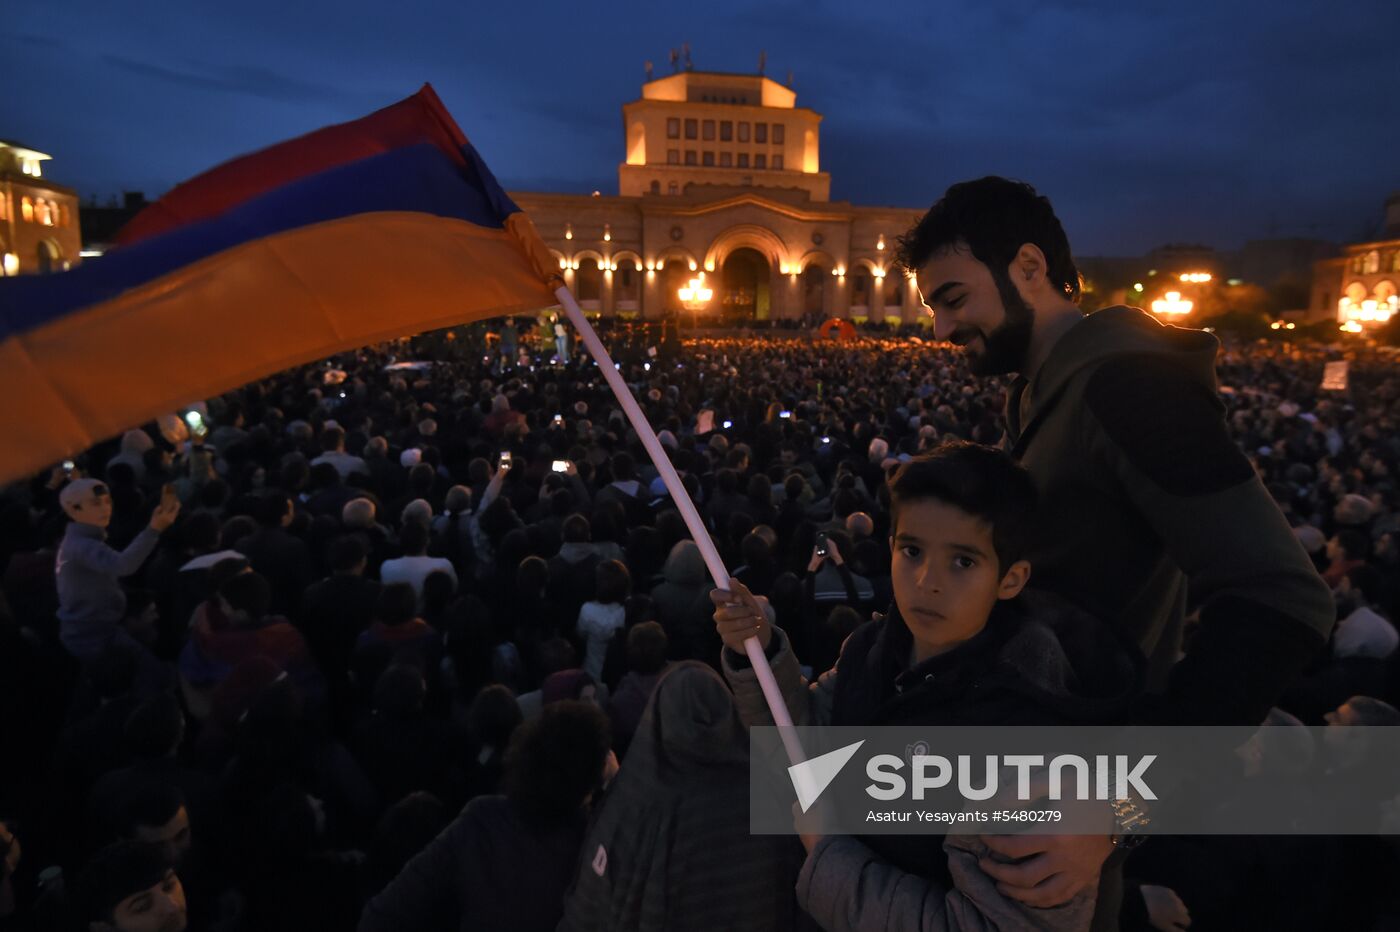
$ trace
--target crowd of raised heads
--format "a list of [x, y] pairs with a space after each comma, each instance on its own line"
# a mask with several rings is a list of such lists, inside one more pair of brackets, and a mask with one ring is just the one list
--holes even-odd
[[[4, 849], [0, 920], [42, 929], [555, 928], [581, 873], [603, 871], [583, 837], [608, 793], [626, 794], [638, 813], [676, 777], [666, 749], [690, 736], [712, 749], [732, 739], [686, 716], [691, 705], [728, 714], [707, 568], [673, 501], [592, 360], [553, 336], [490, 323], [372, 347], [286, 371], [125, 432], [4, 491], [0, 503], [0, 848]], [[1009, 379], [972, 379], [955, 349], [917, 337], [882, 335], [832, 341], [787, 334], [703, 338], [623, 353], [618, 364], [734, 576], [768, 601], [808, 672], [830, 668], [848, 634], [891, 603], [888, 471], [951, 437], [996, 445]], [[1226, 344], [1217, 373], [1228, 426], [1336, 596], [1339, 622], [1325, 655], [1275, 710], [1281, 722], [1337, 725], [1397, 722], [1400, 589], [1400, 388], [1392, 357], [1370, 350], [1276, 343]], [[706, 897], [744, 896], [763, 929], [789, 922], [787, 895], [795, 866], [780, 840], [750, 838], [743, 819], [715, 827], [709, 843], [731, 848], [736, 873]], [[75, 514], [86, 506], [92, 540], [119, 555], [155, 534], [138, 565], [76, 574], [57, 558]], [[700, 760], [712, 800], [745, 800], [747, 772], [719, 752]], [[1321, 389], [1324, 363], [1348, 360], [1348, 390]], [[108, 499], [110, 520], [89, 517]]]

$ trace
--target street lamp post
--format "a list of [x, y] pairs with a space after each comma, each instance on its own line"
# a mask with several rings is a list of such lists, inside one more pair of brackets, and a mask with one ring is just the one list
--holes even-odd
[[702, 271], [698, 277], [690, 280], [687, 285], [678, 289], [678, 295], [683, 307], [692, 313], [693, 327], [698, 329], [698, 313], [705, 308], [713, 297], [713, 291], [704, 285], [704, 275]]

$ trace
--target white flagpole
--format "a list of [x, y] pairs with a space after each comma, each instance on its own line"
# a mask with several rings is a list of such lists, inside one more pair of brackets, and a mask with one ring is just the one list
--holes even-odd
[[[700, 516], [654, 431], [604, 346], [567, 287], [560, 286], [554, 293], [581, 337], [655, 466], [702, 554], [716, 587], [727, 590], [729, 574]], [[774, 721], [779, 728], [791, 765], [797, 765], [807, 759], [792, 727], [792, 720], [765, 654], [756, 637], [745, 640], [745, 651], [756, 674]]]

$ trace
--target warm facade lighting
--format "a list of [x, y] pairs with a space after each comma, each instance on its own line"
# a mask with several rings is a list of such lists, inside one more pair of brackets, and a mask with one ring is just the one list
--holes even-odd
[[19, 257], [14, 253], [6, 252], [3, 257], [3, 271], [5, 276], [13, 276], [19, 273]]
[[1182, 299], [1180, 292], [1172, 291], [1166, 293], [1165, 298], [1152, 301], [1152, 310], [1158, 314], [1178, 316], [1190, 313], [1193, 307], [1193, 301]]
[[603, 242], [611, 242], [610, 224], [605, 224], [603, 238]]
[[1179, 278], [1182, 283], [1190, 283], [1194, 284], [1209, 283], [1212, 279], [1211, 273], [1199, 272], [1197, 273], [1184, 273], [1180, 274]]
[[565, 233], [565, 240], [572, 240], [573, 236], [572, 225], [570, 224], [566, 224]]
[[883, 251], [885, 248], [885, 240], [882, 233], [878, 238], [877, 243], [877, 250]]

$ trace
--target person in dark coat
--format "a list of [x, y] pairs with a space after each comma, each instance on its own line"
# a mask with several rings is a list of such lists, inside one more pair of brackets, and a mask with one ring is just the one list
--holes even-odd
[[722, 929], [732, 932], [767, 932], [788, 927], [793, 919], [791, 881], [796, 865], [788, 837], [749, 834], [749, 739], [725, 682], [706, 664], [688, 660], [672, 666], [657, 685], [621, 769], [595, 817], [583, 845], [577, 874], [568, 896], [560, 932], [680, 932]]
[[565, 700], [551, 705], [515, 732], [506, 756], [505, 795], [478, 797], [378, 895], [366, 905], [358, 927], [361, 932], [415, 929], [508, 930], [512, 932], [554, 932], [562, 914], [564, 893], [573, 874], [585, 828], [587, 803], [602, 787], [610, 755], [607, 719], [596, 704]]

